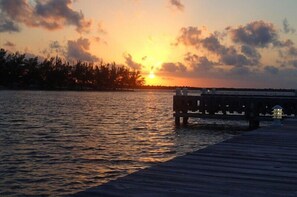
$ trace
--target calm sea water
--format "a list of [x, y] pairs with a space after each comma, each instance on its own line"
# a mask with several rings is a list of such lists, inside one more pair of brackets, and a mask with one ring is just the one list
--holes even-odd
[[175, 157], [223, 140], [233, 136], [234, 132], [223, 129], [206, 130], [195, 125], [200, 121], [192, 122], [188, 128], [175, 128], [172, 113], [172, 97], [173, 93], [152, 91], [140, 92], [54, 92], [32, 91], [0, 91], [0, 196], [45, 195], [65, 195], [84, 190], [90, 187], [99, 185], [108, 181], [128, 174], [156, 163], [166, 161]]

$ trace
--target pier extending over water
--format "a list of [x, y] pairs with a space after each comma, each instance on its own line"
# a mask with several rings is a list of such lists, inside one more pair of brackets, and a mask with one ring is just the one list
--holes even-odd
[[281, 106], [282, 108], [283, 117], [297, 117], [297, 95], [290, 96], [274, 95], [251, 95], [229, 94], [220, 94], [216, 93], [206, 94], [204, 93], [198, 96], [188, 95], [185, 92], [182, 96], [181, 92], [173, 97], [173, 106], [175, 121], [176, 125], [180, 125], [180, 118], [184, 119], [183, 120], [183, 124], [187, 124], [188, 118], [203, 118], [222, 119], [241, 120], [245, 120], [249, 121], [249, 126], [251, 129], [258, 128], [260, 120], [272, 120], [273, 116], [273, 106]]
[[91, 188], [85, 191], [75, 194], [75, 196], [221, 196], [280, 196], [297, 196], [297, 124], [297, 120], [292, 119], [284, 121], [282, 126], [274, 127], [276, 126], [267, 127], [248, 132], [225, 141], [171, 160], [131, 174], [97, 187]]

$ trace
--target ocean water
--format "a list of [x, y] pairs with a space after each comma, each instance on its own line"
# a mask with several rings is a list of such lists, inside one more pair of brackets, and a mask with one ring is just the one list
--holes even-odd
[[225, 127], [206, 128], [197, 125], [206, 123], [198, 119], [191, 121], [188, 127], [176, 128], [174, 124], [172, 105], [172, 99], [173, 93], [168, 91], [106, 92], [74, 92], [28, 91], [0, 91], [0, 196], [47, 195], [55, 196], [72, 194], [109, 181], [157, 163], [166, 161], [173, 158], [224, 140], [237, 134], [237, 128], [230, 129]]

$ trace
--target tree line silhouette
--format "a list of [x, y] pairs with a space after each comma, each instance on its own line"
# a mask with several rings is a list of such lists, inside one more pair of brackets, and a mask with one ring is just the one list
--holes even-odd
[[118, 66], [114, 63], [110, 64], [100, 63], [98, 66], [92, 63], [79, 61], [75, 64], [71, 64], [67, 61], [62, 60], [60, 57], [54, 57], [41, 60], [37, 57], [26, 57], [26, 54], [17, 53], [9, 53], [4, 49], [0, 49], [0, 87], [8, 89], [30, 89], [53, 90], [119, 90], [135, 88], [142, 86], [144, 84], [144, 80], [139, 71], [131, 70], [124, 66]]

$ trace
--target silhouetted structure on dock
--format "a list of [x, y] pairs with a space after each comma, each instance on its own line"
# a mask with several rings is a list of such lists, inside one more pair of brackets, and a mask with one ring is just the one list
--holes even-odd
[[215, 92], [209, 93], [203, 93], [199, 96], [195, 96], [189, 95], [184, 90], [182, 95], [179, 91], [173, 98], [173, 106], [175, 121], [176, 125], [180, 125], [180, 118], [183, 118], [183, 124], [187, 124], [188, 118], [192, 117], [203, 118], [222, 119], [241, 120], [245, 120], [249, 121], [249, 127], [253, 129], [258, 127], [261, 120], [273, 120], [273, 113], [272, 108], [277, 105], [281, 106], [283, 109], [283, 117], [290, 117], [297, 116], [297, 96], [295, 95], [290, 96], [268, 95], [249, 95], [227, 94], [216, 94]]

